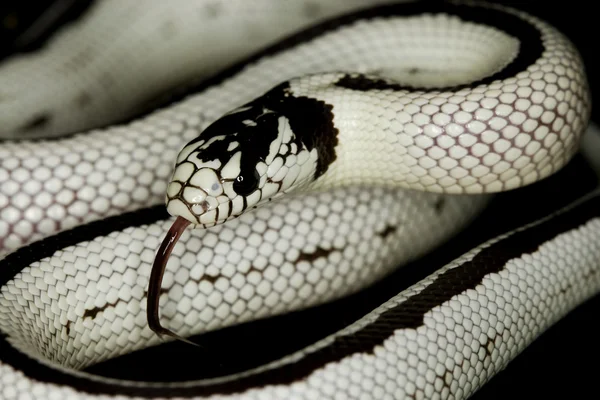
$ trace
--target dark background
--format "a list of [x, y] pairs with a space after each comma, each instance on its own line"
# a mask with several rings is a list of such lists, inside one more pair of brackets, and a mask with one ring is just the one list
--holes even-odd
[[[340, 328], [382, 301], [398, 289], [397, 284], [384, 284], [332, 305], [205, 335], [198, 339], [218, 355], [221, 369], [215, 367], [215, 360], [200, 353], [196, 355], [185, 345], [174, 343], [123, 358], [121, 366], [109, 362], [90, 368], [89, 371], [109, 376], [119, 376], [134, 379], [175, 379], [198, 378], [237, 369], [286, 352], [291, 349], [275, 343], [283, 339], [292, 343], [292, 348], [308, 343]], [[597, 296], [573, 312], [545, 333], [473, 397], [477, 399], [506, 399], [598, 397], [600, 348], [597, 324], [600, 307], [600, 297]], [[0, 6], [0, 59], [16, 51], [29, 51], [42, 44], [44, 40], [56, 27], [84, 12], [91, 1], [85, 0], [25, 1], [3, 0]], [[596, 58], [599, 22], [593, 9], [596, 2], [566, 1], [495, 1], [527, 11], [548, 21], [564, 32], [580, 50], [588, 71], [593, 100], [600, 95], [600, 75]], [[576, 160], [565, 173], [553, 180], [533, 187], [528, 191], [502, 197], [503, 205], [496, 201], [478, 225], [494, 225], [496, 230], [509, 227], [519, 222], [519, 218], [506, 218], [506, 211], [517, 208], [516, 203], [526, 199], [527, 208], [522, 211], [528, 215], [540, 215], [570, 200], [595, 181], [581, 160]], [[462, 246], [481, 241], [481, 233], [473, 234], [473, 229], [462, 237], [464, 245], [449, 244], [441, 254], [410, 266], [390, 280], [401, 279], [405, 287], [425, 276], [432, 265], [440, 266], [462, 252]], [[168, 369], [155, 365], [156, 359], [190, 359], [200, 360], [198, 367], [193, 373], [168, 362]], [[593, 107], [592, 120], [599, 121], [600, 108]], [[487, 234], [492, 235], [494, 230], [488, 230]]]

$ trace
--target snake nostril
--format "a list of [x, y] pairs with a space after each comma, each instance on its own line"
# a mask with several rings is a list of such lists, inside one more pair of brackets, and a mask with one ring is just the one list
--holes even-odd
[[192, 206], [192, 210], [194, 214], [199, 215], [203, 214], [210, 210], [210, 205], [208, 201], [205, 200], [195, 204]]
[[205, 211], [208, 211], [210, 207], [209, 203], [205, 200], [200, 203], [199, 202], [199, 206]]

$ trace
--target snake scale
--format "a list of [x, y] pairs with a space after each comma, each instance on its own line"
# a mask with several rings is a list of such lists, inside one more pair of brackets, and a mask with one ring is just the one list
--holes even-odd
[[[474, 223], [497, 193], [517, 191], [552, 178], [576, 156], [589, 119], [591, 103], [586, 74], [578, 51], [564, 35], [542, 20], [511, 8], [476, 2], [397, 1], [258, 2], [221, 1], [130, 3], [105, 0], [93, 5], [86, 18], [63, 30], [37, 54], [19, 56], [0, 65], [2, 138], [0, 153], [0, 393], [2, 399], [231, 398], [244, 399], [334, 399], [468, 398], [548, 328], [600, 289], [600, 197], [593, 191], [537, 220], [487, 240], [328, 335], [277, 358], [232, 373], [178, 382], [137, 381], [89, 373], [89, 367], [173, 340], [156, 332], [168, 332], [200, 345], [190, 349], [200, 360], [212, 350], [202, 345], [202, 334], [308, 309], [354, 295], [434, 251]], [[138, 104], [153, 104], [157, 93], [197, 78], [206, 76], [179, 100], [139, 117]], [[223, 40], [216, 44], [197, 47], [199, 33]], [[108, 73], [128, 55], [132, 60], [115, 75]], [[14, 84], [26, 70], [40, 79]]]

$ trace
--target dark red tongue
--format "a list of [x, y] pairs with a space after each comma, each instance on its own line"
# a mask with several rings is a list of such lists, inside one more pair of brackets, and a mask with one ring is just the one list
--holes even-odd
[[183, 232], [190, 223], [189, 221], [181, 217], [177, 217], [160, 246], [154, 261], [150, 277], [147, 295], [147, 319], [150, 329], [160, 336], [167, 335], [195, 346], [200, 346], [192, 342], [161, 326], [159, 318], [159, 305], [160, 291], [163, 277], [169, 257], [178, 240]]

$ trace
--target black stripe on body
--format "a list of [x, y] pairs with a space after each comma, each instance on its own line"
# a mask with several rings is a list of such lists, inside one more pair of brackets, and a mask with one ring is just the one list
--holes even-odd
[[[31, 359], [11, 346], [5, 337], [0, 338], [0, 353], [4, 362], [23, 372], [26, 376], [39, 381], [66, 385], [87, 393], [125, 394], [139, 396], [180, 396], [187, 397], [220, 393], [233, 393], [269, 384], [284, 384], [299, 380], [326, 364], [337, 361], [356, 353], [369, 354], [397, 329], [416, 328], [423, 324], [423, 317], [429, 310], [442, 304], [454, 296], [477, 286], [487, 274], [500, 272], [509, 260], [534, 252], [544, 243], [563, 233], [579, 227], [591, 219], [600, 216], [600, 192], [580, 204], [536, 225], [515, 233], [480, 251], [472, 260], [442, 274], [429, 286], [413, 297], [381, 314], [377, 320], [351, 335], [336, 338], [332, 344], [310, 354], [293, 364], [235, 381], [211, 385], [182, 387], [140, 387], [122, 386], [78, 377], [50, 368]], [[55, 249], [77, 243], [108, 232], [101, 231], [103, 221], [76, 228], [19, 250], [0, 261], [0, 283], [5, 284], [30, 263], [52, 254]], [[128, 226], [138, 226], [148, 222], [149, 217], [163, 212], [160, 207], [111, 218], [110, 231], [117, 229], [115, 225]]]
[[[112, 124], [127, 124], [154, 110], [167, 107], [183, 100], [193, 94], [202, 92], [211, 87], [216, 86], [242, 71], [249, 65], [259, 62], [262, 58], [269, 57], [309, 42], [322, 35], [344, 27], [363, 19], [386, 17], [418, 15], [424, 13], [444, 12], [457, 15], [466, 19], [481, 21], [477, 17], [480, 12], [490, 16], [485, 24], [493, 26], [507, 33], [515, 35], [530, 34], [536, 35], [529, 38], [517, 37], [522, 40], [522, 51], [506, 72], [499, 72], [503, 75], [510, 73], [511, 69], [520, 70], [539, 57], [539, 31], [531, 27], [526, 28], [527, 23], [512, 14], [484, 6], [491, 6], [485, 3], [479, 5], [466, 6], [438, 0], [419, 0], [392, 4], [380, 5], [364, 10], [353, 11], [341, 16], [331, 18], [288, 36], [274, 44], [263, 49], [227, 68], [209, 79], [199, 78], [188, 83], [171, 89], [152, 102], [135, 113]], [[50, 138], [44, 140], [61, 140], [74, 134]], [[513, 23], [526, 29], [517, 30], [512, 27]]]
[[408, 5], [403, 15], [408, 16], [416, 16], [425, 12], [433, 14], [445, 14], [459, 16], [462, 21], [493, 27], [519, 40], [519, 50], [517, 56], [503, 69], [491, 75], [476, 81], [450, 87], [432, 88], [418, 87], [387, 81], [383, 79], [367, 76], [363, 74], [348, 74], [341, 78], [335, 85], [341, 87], [359, 91], [378, 90], [403, 90], [412, 91], [435, 92], [442, 90], [449, 91], [457, 91], [489, 84], [498, 80], [503, 80], [514, 76], [536, 62], [542, 55], [544, 51], [544, 46], [541, 39], [541, 33], [537, 28], [516, 15], [490, 7], [476, 7], [460, 4], [442, 2], [426, 5], [422, 2]]
[[[510, 237], [484, 250], [470, 262], [454, 270], [447, 272], [434, 283], [432, 289], [424, 290], [417, 299], [407, 301], [381, 315], [377, 321], [358, 332], [352, 337], [340, 337], [331, 345], [314, 353], [295, 364], [251, 377], [217, 385], [181, 388], [171, 387], [137, 387], [116, 385], [75, 376], [39, 363], [12, 347], [5, 336], [0, 336], [0, 355], [2, 362], [12, 366], [30, 378], [38, 381], [65, 385], [80, 391], [90, 393], [125, 394], [150, 397], [161, 396], [195, 396], [201, 394], [236, 392], [270, 383], [285, 383], [300, 379], [325, 364], [358, 352], [369, 353], [398, 327], [415, 327], [422, 323], [423, 313], [456, 294], [476, 285], [485, 274], [501, 270], [505, 264], [494, 261], [496, 256], [505, 261], [507, 256], [499, 254], [506, 250], [505, 241], [513, 240], [515, 248], [508, 249], [517, 255], [533, 251], [546, 240], [581, 225], [591, 218], [600, 216], [600, 198], [598, 196], [554, 219]], [[154, 222], [169, 218], [162, 205], [91, 223], [53, 236], [20, 249], [0, 261], [0, 286], [5, 284], [24, 268], [36, 261], [52, 255], [56, 250], [118, 230]], [[194, 88], [174, 101], [182, 99], [190, 93], [203, 90], [219, 83], [242, 70], [248, 63], [308, 41], [322, 34], [363, 18], [399, 15], [434, 10], [438, 3], [422, 2], [378, 7], [326, 22], [292, 37], [248, 59]], [[456, 283], [461, 286], [447, 287], [443, 281], [457, 280], [457, 274], [466, 268], [474, 274], [471, 278]], [[497, 12], [500, 24], [508, 14]]]
[[426, 13], [445, 13], [457, 16], [466, 21], [470, 21], [494, 27], [520, 40], [520, 50], [518, 56], [505, 69], [492, 76], [484, 79], [483, 83], [513, 75], [531, 65], [541, 56], [544, 49], [540, 39], [540, 31], [522, 19], [511, 13], [497, 9], [495, 5], [484, 2], [467, 5], [455, 4], [451, 2], [442, 0], [417, 0], [392, 4], [379, 5], [365, 10], [354, 11], [342, 16], [329, 19], [293, 34], [236, 64], [211, 78], [194, 84], [189, 84], [186, 89], [180, 88], [176, 97], [169, 98], [168, 105], [182, 100], [189, 95], [203, 91], [210, 87], [218, 85], [240, 72], [249, 65], [258, 62], [263, 58], [269, 57], [309, 42], [325, 34], [350, 25], [360, 20], [367, 20], [375, 18], [388, 17], [416, 16]]

